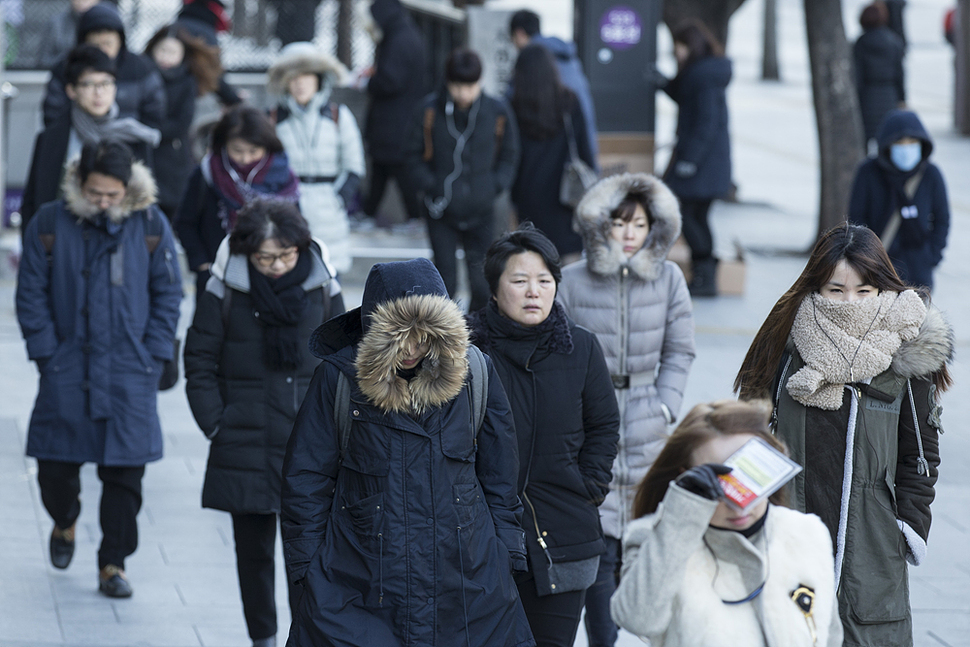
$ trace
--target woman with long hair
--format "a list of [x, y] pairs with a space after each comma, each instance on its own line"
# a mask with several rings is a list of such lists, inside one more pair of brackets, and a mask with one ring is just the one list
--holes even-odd
[[572, 230], [573, 210], [559, 201], [560, 184], [564, 166], [569, 159], [571, 142], [575, 142], [579, 157], [591, 167], [596, 166], [583, 113], [576, 96], [561, 83], [557, 66], [549, 51], [541, 45], [529, 45], [522, 49], [515, 63], [511, 103], [520, 131], [521, 156], [511, 195], [520, 222], [530, 221], [552, 240], [563, 259], [563, 264], [577, 259], [582, 251], [582, 238]]
[[791, 448], [792, 458], [804, 466], [792, 489], [792, 507], [818, 515], [829, 529], [835, 549], [836, 580], [847, 645], [913, 645], [906, 561], [917, 566], [925, 555], [939, 462], [940, 394], [951, 384], [947, 365], [953, 353], [953, 332], [940, 311], [899, 279], [878, 237], [868, 228], [844, 223], [827, 231], [817, 242], [801, 275], [771, 310], [744, 359], [734, 384], [742, 399], [770, 398], [774, 403], [773, 423], [776, 433]]
[[838, 612], [830, 538], [819, 518], [784, 507], [784, 489], [743, 512], [725, 502], [719, 475], [730, 472], [722, 463], [750, 440], [757, 439], [784, 453], [785, 447], [768, 429], [769, 403], [725, 401], [696, 405], [674, 431], [640, 485], [636, 495], [633, 520], [624, 535], [623, 574], [611, 604], [612, 616], [619, 625], [658, 647], [688, 646], [725, 647], [732, 645], [784, 645], [792, 647], [841, 647], [843, 634]]

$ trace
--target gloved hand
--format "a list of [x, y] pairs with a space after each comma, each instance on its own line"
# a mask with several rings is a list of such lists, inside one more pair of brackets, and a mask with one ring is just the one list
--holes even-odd
[[730, 473], [732, 468], [719, 464], [704, 464], [692, 468], [684, 472], [675, 480], [676, 484], [682, 488], [707, 499], [715, 501], [723, 497], [723, 491], [718, 476]]

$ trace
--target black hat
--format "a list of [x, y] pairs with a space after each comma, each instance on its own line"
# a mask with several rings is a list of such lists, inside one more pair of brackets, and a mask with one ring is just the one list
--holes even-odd
[[126, 41], [125, 28], [119, 12], [113, 4], [101, 2], [85, 12], [79, 18], [76, 32], [77, 44], [83, 44], [87, 35], [92, 32], [103, 31], [114, 31], [120, 34], [122, 51], [126, 48]]

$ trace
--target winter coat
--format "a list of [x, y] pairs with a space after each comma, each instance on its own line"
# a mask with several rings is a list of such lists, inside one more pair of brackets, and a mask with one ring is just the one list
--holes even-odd
[[53, 67], [75, 47], [77, 23], [79, 16], [70, 7], [49, 18], [39, 40], [40, 46], [37, 53], [36, 64], [38, 69], [48, 70]]
[[902, 39], [888, 27], [880, 26], [866, 31], [858, 38], [853, 47], [856, 83], [866, 140], [876, 138], [880, 126], [885, 116], [891, 111], [898, 108], [906, 99], [903, 61], [905, 49]]
[[167, 99], [167, 110], [160, 127], [162, 138], [154, 153], [156, 177], [159, 187], [159, 205], [169, 218], [174, 218], [188, 181], [189, 175], [194, 165], [190, 132], [195, 113], [195, 103], [198, 92], [196, 79], [184, 64], [162, 73]]
[[[925, 555], [939, 462], [940, 410], [930, 375], [942, 368], [953, 352], [953, 332], [939, 311], [930, 307], [915, 339], [903, 343], [893, 356], [891, 368], [867, 382], [845, 385], [849, 395], [838, 410], [828, 411], [800, 404], [788, 393], [787, 380], [805, 364], [790, 342], [774, 389], [775, 397], [776, 434], [788, 445], [793, 459], [804, 467], [789, 489], [793, 508], [819, 515], [830, 531], [836, 551], [835, 564], [841, 614], [848, 645], [912, 646], [912, 628], [906, 560], [918, 565]], [[928, 468], [921, 472], [920, 461]]]
[[[494, 368], [488, 363], [488, 392], [484, 421], [476, 436], [472, 427], [471, 388], [467, 381], [467, 331], [457, 306], [448, 299], [440, 278], [429, 261], [420, 259], [401, 263], [379, 264], [372, 269], [364, 290], [364, 306], [326, 323], [311, 338], [311, 352], [322, 359], [296, 421], [284, 461], [282, 523], [284, 553], [290, 582], [302, 582], [304, 593], [295, 610], [288, 643], [289, 647], [345, 645], [461, 645], [497, 647], [535, 645], [512, 578], [513, 565], [524, 568], [524, 537], [520, 526], [521, 504], [514, 493], [518, 464], [511, 411]], [[423, 333], [431, 348], [408, 382], [396, 372], [409, 331]], [[349, 379], [351, 430], [342, 453], [334, 420], [335, 392], [340, 372]]]
[[[942, 259], [950, 224], [950, 213], [945, 181], [939, 168], [929, 160], [933, 147], [933, 141], [916, 115], [905, 111], [893, 111], [885, 120], [878, 137], [879, 152], [877, 157], [863, 162], [856, 172], [849, 204], [848, 217], [850, 222], [866, 226], [881, 237], [894, 212], [911, 201], [903, 198], [901, 188], [910, 177], [923, 173], [911, 203], [916, 210], [915, 218], [904, 218], [888, 250], [889, 255], [897, 272], [905, 283], [933, 288], [933, 271]], [[923, 158], [918, 167], [909, 173], [900, 172], [890, 160], [890, 146], [906, 135], [922, 141]]]
[[[447, 115], [447, 105], [451, 103], [447, 89], [427, 96], [420, 112], [414, 115], [406, 145], [406, 158], [413, 189], [424, 194], [426, 199], [436, 199], [445, 196], [446, 179], [455, 172], [454, 153], [458, 139], [452, 132], [464, 133], [469, 130], [461, 157], [460, 173], [451, 184], [450, 199], [442, 217], [455, 228], [464, 229], [492, 217], [495, 197], [512, 186], [519, 158], [519, 138], [513, 114], [507, 104], [483, 93], [467, 111], [455, 109], [452, 117]], [[426, 123], [432, 114], [430, 133], [426, 136]], [[474, 113], [475, 117], [473, 125], [470, 120]]]
[[[680, 216], [675, 196], [654, 176], [622, 174], [605, 179], [592, 188], [577, 207], [576, 220], [586, 242], [586, 258], [564, 268], [557, 296], [571, 318], [597, 336], [613, 379], [620, 413], [618, 452], [613, 467], [609, 493], [599, 510], [604, 534], [619, 539], [630, 519], [635, 491], [667, 440], [669, 426], [679, 414], [688, 374], [695, 355], [694, 330], [691, 301], [682, 272], [675, 263], [666, 260], [667, 252], [680, 233]], [[644, 196], [653, 221], [644, 247], [629, 259], [610, 235], [610, 214], [629, 193]]]
[[[664, 90], [678, 105], [677, 139], [664, 180], [672, 191], [681, 199], [707, 200], [721, 197], [730, 193], [732, 176], [728, 111], [726, 99], [726, 89], [732, 77], [732, 64], [728, 58], [709, 56], [691, 63], [665, 86]], [[693, 165], [694, 172], [680, 174], [675, 170], [679, 161]]]
[[597, 508], [609, 491], [612, 464], [617, 451], [619, 414], [606, 362], [595, 336], [568, 319], [557, 302], [545, 323], [528, 329], [501, 315], [493, 299], [487, 307], [468, 316], [474, 343], [492, 359], [509, 399], [513, 413], [519, 451], [518, 493], [526, 508], [525, 526], [530, 570], [534, 576], [539, 595], [583, 589], [592, 584], [604, 546]]
[[[286, 151], [292, 169], [300, 178], [300, 207], [313, 235], [325, 241], [331, 251], [332, 262], [339, 273], [349, 272], [353, 261], [349, 241], [349, 224], [346, 207], [353, 197], [365, 172], [363, 145], [357, 123], [348, 107], [330, 102], [334, 82], [343, 69], [336, 60], [315, 51], [312, 57], [301, 55], [278, 61], [270, 70], [270, 88], [283, 97], [276, 111], [276, 132]], [[285, 93], [290, 79], [302, 73], [314, 73], [323, 78], [322, 88], [304, 108]]]
[[[573, 229], [573, 210], [559, 202], [560, 187], [564, 166], [570, 158], [570, 148], [565, 125], [550, 139], [532, 139], [520, 131], [521, 155], [511, 194], [519, 222], [531, 221], [553, 242], [561, 255], [582, 252], [582, 239]], [[574, 100], [569, 111], [579, 157], [591, 167], [595, 167], [595, 158], [587, 136], [585, 118], [578, 102]]]
[[[264, 361], [264, 334], [250, 295], [249, 259], [244, 255], [229, 255], [227, 238], [212, 268], [206, 291], [198, 300], [194, 321], [186, 336], [185, 353], [186, 392], [195, 420], [211, 442], [202, 497], [202, 506], [240, 514], [267, 514], [280, 512], [280, 485], [284, 452], [297, 413], [319, 360], [305, 350], [302, 363], [297, 369], [277, 370], [268, 368]], [[309, 302], [298, 328], [301, 336], [300, 348], [305, 349], [311, 334], [318, 325], [343, 311], [340, 289], [319, 245], [313, 242], [308, 252], [314, 265], [302, 286]], [[228, 312], [223, 310], [228, 297]]]
[[[107, 466], [139, 466], [162, 457], [162, 436], [156, 408], [156, 395], [163, 361], [171, 359], [182, 291], [173, 235], [163, 215], [154, 207], [155, 185], [148, 169], [136, 161], [123, 203], [109, 209], [107, 218], [83, 197], [75, 166], [68, 169], [63, 186], [64, 199], [43, 206], [40, 212], [53, 211], [54, 237], [49, 266], [35, 217], [26, 229], [16, 295], [17, 314], [30, 359], [37, 361], [41, 372], [39, 390], [28, 430], [27, 455], [43, 460], [79, 463], [92, 462]], [[152, 253], [145, 238], [147, 218], [160, 218], [162, 235]]]
[[[725, 647], [739, 645], [754, 647], [841, 647], [843, 635], [835, 589], [830, 538], [819, 518], [782, 507], [769, 505], [764, 527], [749, 539], [739, 532], [708, 526], [717, 504], [671, 483], [657, 512], [633, 521], [624, 534], [622, 576], [610, 606], [613, 619], [621, 627], [650, 642], [651, 647]], [[812, 589], [815, 595], [811, 611], [818, 640], [813, 640], [813, 630], [791, 594], [802, 585]], [[748, 604], [726, 605], [723, 600], [742, 600], [764, 582], [762, 592]]]
[[387, 165], [403, 164], [405, 160], [405, 141], [412, 116], [427, 91], [427, 87], [423, 38], [399, 0], [376, 0], [371, 6], [371, 14], [384, 35], [376, 48], [374, 59], [374, 73], [365, 87], [370, 100], [365, 127], [365, 137], [370, 157], [376, 162]]

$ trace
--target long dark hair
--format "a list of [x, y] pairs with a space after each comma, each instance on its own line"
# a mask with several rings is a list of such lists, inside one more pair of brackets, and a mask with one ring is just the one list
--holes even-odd
[[[750, 433], [787, 455], [787, 450], [781, 441], [769, 432], [768, 425], [771, 409], [770, 403], [763, 401], [744, 402], [729, 400], [722, 400], [707, 404], [696, 405], [685, 417], [668, 439], [664, 447], [639, 486], [633, 505], [633, 516], [637, 518], [653, 513], [663, 499], [671, 482], [692, 466], [692, 455], [694, 451], [709, 441], [719, 437]], [[776, 505], [785, 505], [785, 488], [768, 497]]]
[[698, 19], [690, 18], [679, 24], [672, 34], [674, 42], [686, 45], [689, 51], [688, 57], [680, 69], [685, 69], [698, 60], [710, 56], [722, 56], [724, 52], [723, 47], [707, 26]]
[[178, 40], [182, 43], [185, 50], [183, 62], [196, 81], [197, 89], [197, 96], [202, 96], [217, 89], [223, 72], [219, 48], [206, 43], [204, 39], [193, 36], [185, 29], [176, 25], [169, 25], [158, 30], [147, 43], [144, 51], [145, 55], [154, 60], [152, 53], [155, 47], [163, 40], [170, 37]]
[[553, 137], [563, 130], [563, 115], [572, 108], [575, 98], [572, 92], [562, 84], [557, 67], [550, 53], [543, 45], [527, 45], [519, 53], [514, 70], [511, 104], [520, 130], [524, 136], [534, 140], [544, 140]]
[[217, 152], [223, 150], [231, 139], [239, 138], [253, 145], [265, 148], [268, 154], [282, 153], [284, 149], [276, 134], [274, 126], [264, 112], [252, 106], [241, 104], [237, 104], [228, 110], [214, 128], [212, 135], [212, 151]]

